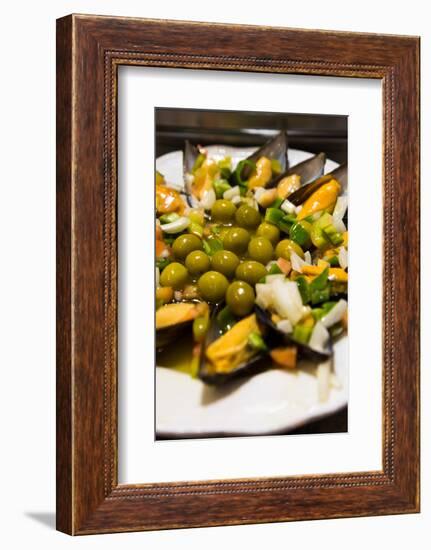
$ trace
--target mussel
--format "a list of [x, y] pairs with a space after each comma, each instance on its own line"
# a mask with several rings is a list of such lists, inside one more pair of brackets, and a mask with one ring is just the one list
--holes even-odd
[[[185, 189], [188, 202], [192, 207], [199, 207], [205, 192], [211, 190], [212, 177], [217, 171], [217, 163], [213, 162], [212, 164], [209, 158], [202, 173], [197, 174], [198, 167], [203, 166], [204, 158], [198, 147], [186, 141], [185, 145], [183, 166], [184, 172]], [[278, 160], [280, 172], [284, 173], [287, 169], [287, 136], [285, 132], [281, 132], [265, 143], [252, 154], [237, 165], [229, 177], [229, 182], [234, 186], [241, 182], [245, 181], [251, 177], [257, 162], [264, 158], [270, 161]], [[273, 178], [271, 175], [271, 180], [265, 183], [265, 187], [271, 184]], [[259, 164], [256, 169], [259, 173]]]
[[[260, 158], [265, 157], [271, 160], [276, 160], [280, 163], [281, 173], [285, 172], [288, 166], [288, 159], [287, 155], [288, 147], [287, 135], [286, 132], [282, 131], [273, 138], [269, 140], [243, 161], [242, 169], [241, 169], [240, 174], [233, 173], [231, 177], [231, 183], [234, 185], [238, 184], [237, 177], [239, 175], [241, 181], [247, 180], [251, 175], [253, 170], [252, 165], [256, 163]], [[271, 186], [272, 180], [266, 184], [265, 187]]]
[[208, 304], [204, 302], [197, 302], [185, 302], [171, 303], [161, 306], [156, 312], [156, 349], [160, 349], [179, 338], [186, 332], [191, 330], [193, 321], [198, 317], [202, 317], [208, 314]]
[[343, 164], [331, 172], [319, 177], [310, 183], [301, 187], [288, 196], [288, 199], [293, 205], [298, 206], [303, 203], [314, 193], [321, 187], [333, 179], [337, 180], [341, 186], [342, 189], [346, 189], [347, 185], [347, 164]]
[[323, 175], [326, 160], [326, 156], [323, 152], [316, 155], [289, 168], [274, 179], [267, 188], [277, 187], [278, 185], [284, 178], [295, 175], [299, 177], [301, 186], [306, 185], [317, 178]]
[[[225, 304], [221, 303], [213, 311], [210, 322], [210, 327], [203, 345], [199, 373], [199, 378], [209, 385], [218, 385], [243, 376], [250, 376], [263, 371], [271, 367], [271, 361], [267, 354], [272, 344], [273, 336], [269, 335], [269, 341], [265, 334], [266, 326], [262, 325], [254, 312], [238, 321], [223, 334], [217, 320], [219, 315]], [[265, 340], [265, 346], [260, 349], [249, 346], [248, 339], [251, 333], [262, 334]]]

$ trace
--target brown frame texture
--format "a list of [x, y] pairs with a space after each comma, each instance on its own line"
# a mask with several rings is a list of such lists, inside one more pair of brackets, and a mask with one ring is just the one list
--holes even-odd
[[[79, 534], [281, 521], [418, 512], [419, 504], [419, 38], [264, 27], [73, 15], [57, 20], [57, 529], [70, 534]], [[127, 65], [334, 76], [381, 79], [383, 84], [384, 140], [383, 179], [384, 201], [383, 352], [383, 471], [286, 477], [136, 485], [119, 485], [117, 477], [117, 370], [116, 342], [117, 326], [116, 173], [116, 138], [117, 66]]]

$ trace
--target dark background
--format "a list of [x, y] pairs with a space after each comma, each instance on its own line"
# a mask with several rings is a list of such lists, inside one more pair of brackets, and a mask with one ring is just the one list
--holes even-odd
[[259, 146], [282, 129], [288, 132], [289, 147], [317, 153], [325, 152], [328, 158], [340, 163], [347, 162], [347, 116], [337, 115], [324, 115], [281, 113], [222, 111], [166, 108], [156, 108], [156, 156], [183, 148], [186, 138], [195, 144], [207, 145], [212, 144], [223, 144], [237, 146]]
[[[282, 129], [288, 132], [288, 147], [316, 153], [324, 152], [328, 158], [341, 164], [347, 161], [347, 150], [348, 138], [347, 116], [310, 114], [203, 110], [167, 108], [156, 108], [155, 116], [156, 128], [156, 157], [169, 152], [183, 149], [185, 140], [189, 140], [194, 144], [206, 145], [219, 144], [238, 146], [260, 146]], [[286, 433], [295, 434], [313, 434], [347, 432], [347, 407], [339, 412]]]

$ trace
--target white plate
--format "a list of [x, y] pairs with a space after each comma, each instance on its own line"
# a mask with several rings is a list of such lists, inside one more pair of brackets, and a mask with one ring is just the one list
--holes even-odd
[[[212, 387], [183, 373], [160, 366], [156, 367], [156, 431], [158, 436], [169, 437], [204, 437], [210, 435], [250, 435], [276, 433], [289, 430], [338, 411], [346, 405], [348, 400], [348, 337], [344, 337], [334, 345], [334, 370], [342, 386], [338, 389], [332, 388], [328, 400], [323, 403], [319, 402], [317, 392], [316, 365], [304, 362], [295, 370], [272, 369], [252, 377], [243, 379], [221, 387]], [[178, 188], [183, 187], [183, 151], [176, 151], [159, 157], [156, 161], [156, 168], [163, 174], [168, 182]], [[206, 148], [212, 156], [222, 158], [230, 154], [233, 158], [233, 164], [252, 153], [254, 148], [237, 148], [214, 145]], [[292, 166], [310, 157], [310, 153], [289, 148], [289, 161]], [[328, 159], [324, 170], [329, 173], [339, 165]]]

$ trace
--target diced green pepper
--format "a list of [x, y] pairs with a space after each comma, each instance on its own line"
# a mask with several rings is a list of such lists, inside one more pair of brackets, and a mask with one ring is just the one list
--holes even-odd
[[331, 267], [339, 267], [339, 263], [338, 256], [334, 255], [329, 257], [324, 257], [323, 259], [329, 263]]
[[205, 252], [210, 256], [211, 256], [216, 252], [223, 249], [223, 244], [219, 239], [215, 238], [209, 238], [205, 240], [203, 240], [203, 247]]
[[243, 159], [245, 160], [240, 161], [237, 166], [235, 170], [235, 177], [238, 184], [238, 185], [243, 186], [247, 186], [247, 180], [243, 180], [241, 176], [243, 170], [245, 166], [249, 166], [254, 172], [256, 168], [256, 164], [252, 161], [248, 159]]
[[289, 233], [292, 226], [296, 221], [296, 216], [293, 214], [286, 214], [288, 215], [284, 215], [282, 219], [277, 224], [280, 230], [288, 234]]
[[320, 249], [325, 248], [329, 243], [329, 242], [321, 227], [318, 226], [314, 224], [313, 223], [310, 235], [311, 240], [314, 245], [315, 246]]
[[311, 313], [313, 317], [316, 322], [320, 320], [324, 315], [324, 312], [322, 308], [315, 308], [311, 310]]
[[281, 221], [285, 215], [283, 211], [279, 209], [275, 208], [268, 208], [265, 213], [265, 221], [271, 223], [275, 225], [278, 225]]
[[205, 221], [204, 214], [202, 210], [193, 209], [189, 212], [188, 216], [191, 222], [194, 222], [202, 226], [204, 225]]
[[223, 196], [224, 192], [230, 189], [231, 189], [231, 187], [229, 183], [224, 179], [218, 179], [213, 182], [213, 187], [215, 191], [217, 199], [221, 199]]
[[296, 282], [304, 305], [308, 304], [310, 300], [310, 291], [309, 286], [310, 286], [304, 276], [300, 276], [298, 277], [297, 277], [295, 282]]
[[267, 347], [262, 337], [259, 333], [255, 332], [251, 332], [248, 337], [248, 345], [254, 349], [258, 351], [266, 351]]
[[278, 198], [269, 206], [272, 208], [276, 208], [278, 209], [284, 201], [283, 200], [283, 199]]
[[312, 227], [310, 223], [306, 221], [302, 220], [295, 223], [291, 226], [289, 233], [290, 239], [297, 243], [302, 247], [308, 248], [311, 244], [310, 234]]
[[217, 324], [223, 334], [228, 330], [229, 330], [233, 327], [237, 320], [228, 306], [225, 306], [218, 314], [216, 318]]
[[273, 175], [277, 175], [281, 174], [282, 170], [282, 166], [279, 160], [277, 159], [272, 159], [271, 162], [271, 167]]
[[159, 219], [162, 224], [166, 224], [171, 223], [179, 219], [180, 217], [177, 213], [173, 212], [171, 213], [162, 215]]
[[219, 163], [217, 163], [220, 168], [227, 168], [230, 170], [232, 166], [232, 158], [231, 156], [227, 156], [222, 159], [217, 162]]
[[271, 275], [277, 274], [281, 274], [283, 273], [282, 271], [276, 263], [275, 263], [271, 265], [268, 271], [268, 274]]
[[196, 173], [194, 172], [201, 167], [206, 158], [206, 157], [204, 154], [200, 153], [196, 158], [192, 168], [192, 173]]
[[337, 246], [343, 243], [344, 241], [343, 236], [338, 232], [333, 224], [331, 224], [321, 229], [322, 230], [327, 238], [333, 245]]
[[327, 288], [319, 289], [315, 289], [311, 290], [311, 303], [314, 305], [329, 300], [329, 299], [331, 295], [329, 286], [325, 287]]
[[189, 224], [188, 228], [187, 228], [189, 233], [193, 234], [201, 238], [203, 236], [203, 232], [204, 230], [202, 226], [197, 223], [193, 222]]
[[178, 236], [178, 234], [164, 234], [164, 240], [165, 244], [172, 245], [175, 240]]
[[230, 178], [232, 171], [232, 160], [230, 156], [228, 156], [223, 159], [221, 159], [218, 163], [220, 170], [221, 177], [226, 180]]
[[324, 311], [325, 315], [338, 303], [335, 301], [330, 301], [323, 303], [322, 306], [321, 306]]
[[319, 308], [313, 308], [311, 312], [313, 316], [313, 318], [317, 321], [321, 319], [335, 306], [337, 302], [332, 301], [328, 301], [321, 304]]
[[318, 290], [323, 290], [327, 285], [329, 273], [329, 268], [325, 268], [318, 276], [314, 278], [312, 282], [310, 284], [310, 289], [311, 291]]
[[302, 324], [296, 324], [293, 329], [292, 338], [297, 342], [302, 344], [306, 344], [309, 341], [313, 327], [304, 325]]
[[160, 258], [156, 260], [156, 267], [158, 267], [161, 272], [171, 261], [169, 258]]

